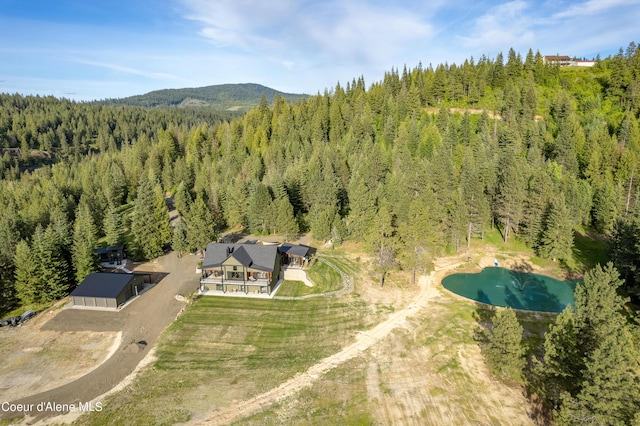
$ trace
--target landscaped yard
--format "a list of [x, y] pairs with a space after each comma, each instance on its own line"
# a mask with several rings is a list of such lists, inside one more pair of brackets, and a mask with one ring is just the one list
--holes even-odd
[[[321, 260], [316, 260], [314, 264], [306, 271], [308, 279], [314, 283], [313, 287], [306, 286], [302, 281], [285, 280], [280, 286], [276, 294], [277, 296], [296, 297], [312, 294], [318, 294], [330, 292], [342, 289], [344, 286], [343, 278], [331, 267]], [[342, 269], [343, 267], [348, 271], [356, 270], [358, 268], [353, 263], [345, 259], [341, 259], [336, 265]], [[333, 264], [337, 259], [331, 258], [330, 260]]]

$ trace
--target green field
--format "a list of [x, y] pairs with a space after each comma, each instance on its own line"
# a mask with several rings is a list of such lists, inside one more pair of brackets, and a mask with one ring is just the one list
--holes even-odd
[[316, 298], [298, 301], [203, 297], [194, 302], [176, 322], [165, 332], [158, 346], [156, 363], [138, 376], [127, 388], [104, 401], [105, 409], [101, 412], [95, 412], [80, 419], [81, 424], [171, 424], [188, 420], [194, 412], [199, 413], [233, 404], [233, 400], [242, 400], [270, 389], [336, 351], [352, 340], [356, 331], [370, 327], [365, 304], [352, 298]]

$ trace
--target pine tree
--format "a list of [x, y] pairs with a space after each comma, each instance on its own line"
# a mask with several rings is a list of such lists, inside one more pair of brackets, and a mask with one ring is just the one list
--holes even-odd
[[522, 372], [525, 362], [525, 349], [522, 343], [523, 328], [518, 321], [514, 310], [510, 308], [505, 308], [497, 312], [494, 319], [492, 328], [487, 333], [487, 340], [483, 349], [488, 363], [496, 374], [503, 379], [510, 379], [517, 380]]
[[187, 237], [187, 233], [184, 225], [182, 220], [179, 220], [174, 228], [173, 233], [172, 248], [177, 252], [179, 257], [184, 253], [191, 252], [192, 249], [188, 242]]
[[116, 246], [122, 244], [124, 241], [124, 232], [122, 218], [114, 205], [110, 205], [105, 214], [103, 222], [103, 231], [106, 240], [107, 246]]
[[198, 195], [196, 199], [191, 205], [188, 215], [184, 218], [186, 226], [186, 233], [187, 243], [190, 249], [201, 251], [205, 249], [208, 243], [215, 241], [216, 235], [215, 226], [211, 212], [204, 200], [202, 196]]
[[284, 236], [286, 240], [290, 240], [296, 237], [299, 231], [297, 222], [293, 213], [293, 207], [287, 198], [281, 198], [274, 200], [273, 204], [276, 215], [275, 226], [278, 234], [280, 234]]
[[613, 229], [617, 215], [615, 190], [612, 183], [609, 178], [605, 178], [601, 184], [595, 187], [593, 199], [593, 208], [592, 213], [593, 223], [596, 229], [602, 233], [610, 233]]
[[75, 274], [76, 283], [81, 283], [87, 275], [100, 269], [96, 250], [97, 246], [97, 231], [91, 213], [87, 204], [82, 201], [82, 198], [77, 210], [74, 226], [72, 252], [72, 257]]
[[151, 179], [146, 176], [142, 176], [138, 187], [136, 199], [134, 205], [131, 229], [133, 236], [133, 250], [136, 256], [141, 259], [152, 259], [162, 254], [164, 245], [171, 241], [172, 234], [169, 222], [168, 209], [162, 193], [158, 186], [155, 191]]
[[268, 222], [267, 213], [272, 200], [269, 190], [264, 184], [258, 184], [249, 198], [249, 204], [247, 214], [249, 227], [249, 231], [254, 234], [262, 234], [267, 233], [268, 227]]
[[431, 261], [440, 253], [444, 246], [441, 236], [443, 231], [435, 201], [435, 197], [431, 191], [427, 190], [411, 201], [406, 220], [399, 224], [398, 229], [399, 238], [402, 242], [402, 249], [400, 255], [403, 264], [412, 271], [412, 280], [415, 284], [415, 276], [417, 271], [425, 270]]
[[573, 246], [573, 237], [572, 220], [570, 212], [565, 203], [563, 193], [558, 198], [554, 199], [550, 202], [544, 226], [540, 240], [538, 251], [542, 257], [551, 258], [555, 263], [556, 259], [565, 260], [569, 259], [572, 255], [571, 251]]
[[512, 229], [517, 229], [523, 217], [523, 208], [526, 191], [526, 171], [524, 162], [513, 153], [510, 155], [506, 152], [501, 162], [496, 191], [496, 214], [503, 225], [503, 235], [505, 243], [510, 235]]
[[60, 299], [68, 294], [70, 281], [70, 266], [64, 257], [61, 249], [62, 245], [59, 236], [51, 226], [43, 230], [40, 224], [38, 225], [34, 234], [31, 246], [32, 248], [36, 270], [36, 278], [37, 282], [36, 286], [39, 290], [39, 301], [51, 301]]
[[161, 187], [160, 184], [156, 183], [153, 192], [153, 205], [154, 209], [153, 212], [156, 225], [157, 237], [159, 240], [162, 247], [170, 243], [172, 239], [172, 229], [170, 221], [170, 217], [166, 199]]
[[40, 290], [37, 275], [36, 265], [32, 251], [28, 244], [25, 240], [21, 240], [16, 246], [14, 259], [15, 269], [15, 288], [17, 296], [23, 306], [34, 303], [40, 300]]
[[616, 293], [622, 281], [610, 262], [606, 267], [597, 266], [585, 275], [584, 284], [577, 286], [575, 293], [575, 309], [567, 308], [558, 318], [545, 337], [544, 362], [540, 370], [547, 398], [560, 405], [557, 415], [559, 420], [568, 424], [630, 424], [640, 407], [640, 381], [638, 355], [625, 318], [622, 311], [625, 300]]
[[174, 205], [176, 209], [181, 216], [184, 216], [188, 214], [192, 201], [191, 195], [189, 193], [187, 187], [183, 181], [178, 186], [174, 196]]
[[559, 423], [563, 424], [624, 425], [631, 424], [633, 417], [640, 409], [640, 377], [638, 373], [638, 355], [634, 348], [633, 338], [625, 327], [620, 327], [610, 334], [603, 336], [603, 339], [586, 360], [580, 392], [574, 397], [569, 392], [562, 394], [562, 406], [558, 413]]
[[349, 197], [349, 206], [350, 210], [348, 218], [348, 225], [351, 236], [357, 241], [363, 241], [367, 231], [375, 215], [376, 203], [375, 195], [365, 183], [364, 179], [358, 172], [354, 172], [351, 177], [348, 189]]

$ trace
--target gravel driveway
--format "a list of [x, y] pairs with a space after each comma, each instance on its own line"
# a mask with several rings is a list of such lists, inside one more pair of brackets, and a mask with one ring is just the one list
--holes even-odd
[[[66, 331], [82, 330], [97, 331], [123, 331], [122, 344], [113, 356], [87, 375], [60, 387], [12, 402], [16, 404], [23, 404], [19, 411], [0, 410], [0, 419], [13, 418], [25, 415], [33, 416], [36, 420], [62, 414], [69, 410], [38, 410], [38, 403], [49, 403], [66, 404], [77, 408], [79, 403], [86, 403], [110, 390], [130, 374], [155, 344], [163, 330], [174, 321], [185, 303], [177, 300], [175, 295], [190, 293], [197, 289], [199, 275], [195, 274], [195, 269], [199, 260], [199, 256], [186, 256], [179, 259], [173, 251], [149, 265], [155, 272], [162, 272], [166, 274], [155, 286], [134, 300], [119, 312], [96, 311], [68, 309], [61, 312], [44, 325], [43, 329]], [[134, 272], [145, 272], [145, 265], [140, 265]], [[147, 345], [136, 344], [141, 341], [146, 341]]]

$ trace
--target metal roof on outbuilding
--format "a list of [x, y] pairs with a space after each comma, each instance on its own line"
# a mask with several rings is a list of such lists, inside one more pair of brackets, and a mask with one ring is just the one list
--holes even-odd
[[84, 297], [115, 298], [124, 290], [127, 285], [135, 276], [134, 274], [108, 273], [92, 273], [86, 277], [80, 285], [73, 290], [70, 296]]
[[297, 245], [288, 243], [284, 243], [279, 247], [279, 251], [288, 255], [291, 255], [303, 257], [309, 253], [310, 247], [305, 246], [301, 245]]

